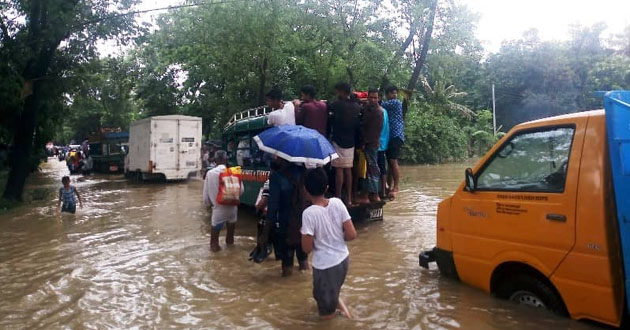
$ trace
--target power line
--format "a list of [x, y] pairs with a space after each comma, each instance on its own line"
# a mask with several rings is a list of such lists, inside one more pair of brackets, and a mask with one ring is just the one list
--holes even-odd
[[79, 24], [72, 27], [72, 29], [82, 27], [93, 24], [101, 22], [106, 20], [135, 15], [158, 11], [167, 10], [172, 10], [186, 8], [202, 6], [219, 5], [224, 4], [228, 4], [249, 1], [247, 0], [232, 0], [228, 1], [207, 2], [203, 1], [195, 3], [170, 6], [141, 10], [134, 11], [112, 15], [88, 21]]

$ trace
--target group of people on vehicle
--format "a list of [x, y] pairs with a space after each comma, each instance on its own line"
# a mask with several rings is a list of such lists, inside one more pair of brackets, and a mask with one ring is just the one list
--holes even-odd
[[331, 164], [334, 170], [334, 195], [342, 199], [347, 206], [395, 198], [399, 190], [400, 169], [398, 161], [404, 141], [404, 123], [402, 102], [398, 98], [398, 87], [390, 86], [385, 89], [386, 100], [381, 100], [380, 92], [376, 89], [370, 89], [366, 92], [353, 92], [349, 84], [342, 82], [335, 85], [336, 100], [328, 102], [317, 100], [315, 88], [309, 85], [303, 86], [300, 91], [300, 99], [292, 102], [284, 102], [281, 89], [274, 88], [266, 94], [267, 105], [273, 109], [268, 118], [268, 123], [272, 125], [298, 124], [315, 130], [330, 140], [338, 156]]
[[[306, 169], [304, 164], [293, 163], [278, 157], [272, 157], [269, 178], [260, 191], [255, 205], [260, 218], [256, 248], [249, 258], [260, 263], [273, 250], [277, 260], [281, 261], [282, 276], [291, 276], [296, 260], [300, 271], [309, 270], [308, 253], [313, 252], [313, 294], [322, 317], [327, 318], [334, 316], [337, 309], [349, 317], [350, 313], [338, 296], [348, 270], [348, 250], [344, 241], [355, 239], [356, 235], [347, 207], [359, 203], [379, 202], [384, 198], [394, 198], [398, 192], [400, 171], [398, 165], [398, 157], [404, 141], [402, 104], [397, 98], [397, 89], [394, 85], [385, 89], [387, 100], [381, 102], [379, 90], [371, 89], [366, 93], [353, 93], [350, 84], [340, 83], [335, 86], [337, 99], [331, 102], [317, 101], [315, 87], [307, 85], [301, 88], [300, 99], [292, 102], [284, 102], [281, 89], [274, 88], [266, 94], [266, 104], [274, 110], [268, 116], [268, 123], [277, 126], [298, 124], [315, 130], [331, 141], [339, 158], [332, 160], [334, 180], [329, 181], [325, 168]], [[220, 251], [219, 236], [222, 227], [227, 226], [226, 245], [233, 244], [238, 209], [236, 205], [229, 205], [220, 200], [224, 189], [231, 184], [226, 180], [228, 154], [222, 150], [214, 152], [214, 162], [218, 165], [207, 172], [204, 183], [203, 198], [205, 204], [212, 207], [210, 247], [213, 252]], [[242, 182], [235, 193], [239, 196], [243, 191]], [[329, 190], [330, 182], [335, 186], [334, 190]]]

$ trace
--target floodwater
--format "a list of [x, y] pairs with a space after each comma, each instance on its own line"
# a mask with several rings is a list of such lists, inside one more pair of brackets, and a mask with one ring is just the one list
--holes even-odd
[[440, 277], [437, 269], [425, 270], [418, 266], [418, 253], [435, 245], [435, 218], [437, 203], [451, 193], [463, 178], [468, 163], [433, 166], [403, 167], [402, 191], [397, 200], [386, 205], [383, 222], [358, 224], [358, 239], [349, 243], [352, 264], [341, 295], [354, 314], [354, 321], [339, 317], [329, 322], [319, 322], [311, 291], [311, 272], [299, 273], [290, 278], [280, 278], [280, 264], [270, 259], [262, 264], [250, 263], [247, 257], [254, 244], [255, 219], [245, 212], [240, 212], [235, 246], [214, 254], [209, 251], [208, 213], [201, 201], [202, 182], [147, 184], [127, 182], [120, 176], [73, 176], [72, 180], [84, 198], [84, 207], [74, 215], [55, 216], [55, 191], [60, 185], [60, 178], [67, 173], [63, 164], [52, 160], [29, 180], [28, 189], [50, 191], [49, 195], [0, 215], [0, 329], [47, 329], [56, 328], [89, 329], [202, 328], [409, 329], [592, 329], [593, 325], [558, 317], [546, 312], [516, 305], [457, 282]]

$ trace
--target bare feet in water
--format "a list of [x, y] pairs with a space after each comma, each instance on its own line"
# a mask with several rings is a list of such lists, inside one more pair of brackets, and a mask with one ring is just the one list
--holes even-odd
[[344, 303], [340, 297], [338, 303], [338, 309], [342, 312], [340, 313], [349, 319], [352, 319], [352, 316], [349, 311], [347, 307]]

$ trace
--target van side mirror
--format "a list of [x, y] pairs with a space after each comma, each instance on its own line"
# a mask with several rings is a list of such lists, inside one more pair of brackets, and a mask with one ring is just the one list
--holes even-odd
[[471, 168], [467, 168], [465, 171], [465, 184], [466, 182], [465, 190], [470, 192], [474, 192], [476, 189], [476, 181], [475, 177]]

